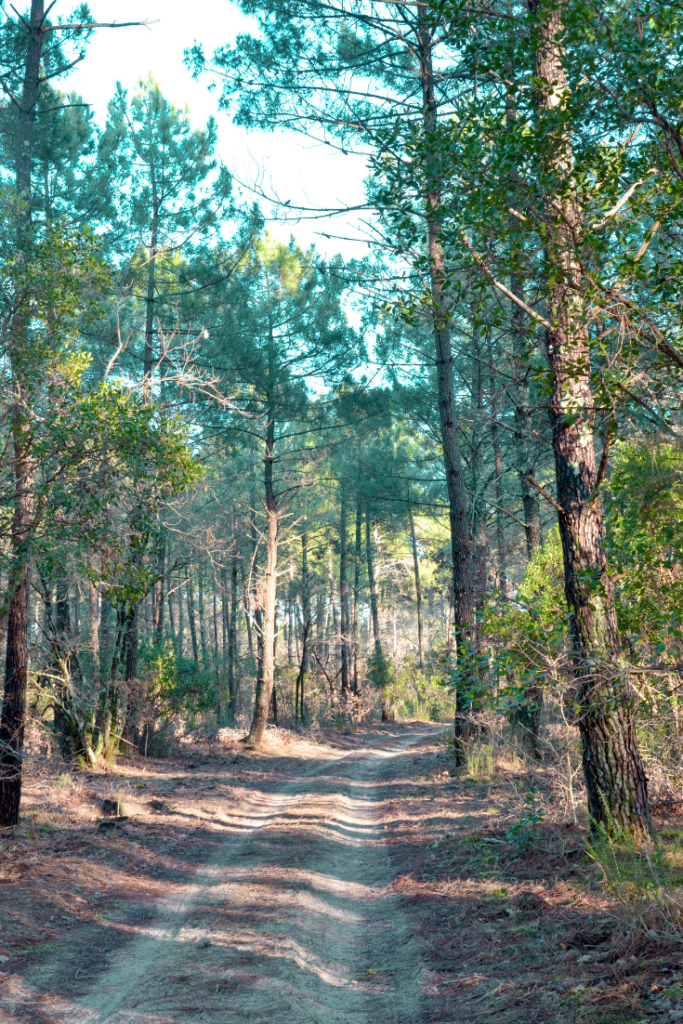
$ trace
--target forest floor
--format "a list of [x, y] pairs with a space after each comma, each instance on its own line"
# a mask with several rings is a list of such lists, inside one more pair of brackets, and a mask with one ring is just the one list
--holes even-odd
[[[33, 762], [26, 785], [23, 824], [0, 835], [0, 1020], [32, 1024], [238, 1024], [426, 1024], [430, 1022], [524, 1024], [535, 1022], [609, 1024], [683, 1020], [683, 950], [651, 934], [629, 931], [583, 849], [580, 829], [560, 821], [536, 823], [532, 845], [510, 837], [510, 825], [528, 820], [528, 788], [543, 784], [542, 771], [499, 762], [491, 779], [480, 781], [456, 776], [439, 727], [423, 723], [403, 723], [304, 737], [269, 729], [263, 749], [250, 752], [229, 733], [221, 743], [185, 745], [175, 758], [128, 761], [107, 774], [68, 773], [52, 763]], [[103, 808], [120, 813], [122, 820], [103, 817]]]

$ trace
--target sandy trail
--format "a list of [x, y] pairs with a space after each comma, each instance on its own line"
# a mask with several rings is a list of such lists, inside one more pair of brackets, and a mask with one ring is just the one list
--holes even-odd
[[426, 726], [418, 732], [386, 738], [288, 782], [275, 793], [255, 792], [241, 805], [228, 835], [180, 893], [158, 905], [156, 916], [114, 958], [107, 969], [60, 1017], [69, 1024], [177, 1024], [181, 1022], [311, 1024], [413, 1024], [420, 1019], [420, 977], [423, 970], [420, 941], [391, 886], [394, 877], [379, 812], [383, 784], [389, 787], [401, 761], [421, 743], [433, 742], [435, 728]]

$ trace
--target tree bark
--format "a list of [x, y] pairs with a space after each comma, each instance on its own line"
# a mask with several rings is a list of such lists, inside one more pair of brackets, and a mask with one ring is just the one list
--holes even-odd
[[355, 535], [354, 571], [353, 602], [352, 641], [353, 663], [353, 691], [357, 694], [360, 690], [359, 671], [360, 649], [359, 614], [360, 586], [362, 555], [362, 507], [359, 501], [356, 508]]
[[162, 533], [158, 540], [157, 547], [157, 576], [154, 593], [155, 600], [153, 629], [154, 627], [154, 643], [159, 647], [163, 641], [164, 623], [164, 587], [165, 571], [166, 549], [165, 537]]
[[418, 26], [418, 47], [423, 103], [423, 127], [429, 155], [425, 166], [427, 181], [425, 198], [433, 328], [436, 358], [440, 428], [449, 507], [453, 579], [454, 631], [458, 661], [456, 681], [456, 710], [454, 723], [456, 762], [460, 762], [463, 756], [462, 743], [471, 733], [470, 718], [472, 683], [468, 669], [469, 653], [476, 643], [474, 578], [468, 504], [459, 443], [454, 393], [453, 364], [450, 333], [450, 307], [448, 299], [447, 278], [440, 228], [442, 203], [440, 183], [443, 177], [437, 132], [437, 104], [435, 94], [432, 55], [432, 36], [420, 7]]
[[264, 735], [274, 684], [274, 650], [277, 583], [278, 529], [279, 517], [273, 479], [275, 432], [274, 410], [270, 404], [266, 435], [264, 466], [264, 483], [266, 514], [266, 560], [265, 579], [262, 602], [263, 618], [262, 624], [261, 667], [257, 677], [253, 718], [246, 742], [254, 747], [260, 743]]
[[182, 659], [184, 656], [184, 642], [185, 634], [184, 611], [184, 604], [182, 591], [182, 587], [178, 587], [176, 592], [177, 598], [178, 620], [178, 649], [179, 655]]
[[[539, 496], [528, 480], [534, 469], [531, 444], [532, 433], [529, 370], [525, 363], [526, 336], [523, 310], [514, 304], [512, 311], [513, 354], [512, 365], [513, 378], [511, 391], [514, 405], [514, 434], [517, 466], [522, 500], [527, 557], [530, 560], [541, 545], [541, 525]], [[524, 299], [523, 278], [514, 272], [511, 276], [511, 291], [520, 298]]]
[[219, 727], [223, 725], [225, 713], [223, 688], [224, 684], [224, 678], [221, 672], [221, 660], [219, 656], [218, 625], [217, 590], [217, 582], [214, 570], [213, 579], [212, 604], [213, 620], [214, 660], [214, 667], [216, 683], [217, 699], [217, 722]]
[[195, 665], [199, 666], [199, 656], [196, 629], [195, 617], [194, 594], [192, 576], [192, 566], [190, 566], [187, 581], [187, 595], [188, 617], [190, 630], [193, 658]]
[[201, 647], [202, 665], [206, 669], [209, 663], [206, 624], [205, 596], [204, 589], [204, 567], [200, 564], [199, 568], [198, 583], [198, 597], [199, 627]]
[[377, 581], [375, 575], [369, 512], [366, 510], [365, 522], [366, 528], [366, 556], [370, 594], [372, 628], [374, 649], [376, 654], [381, 654], [382, 650], [379, 620], [378, 593]]
[[496, 392], [496, 372], [490, 337], [488, 345], [490, 376], [489, 392], [491, 441], [494, 459], [494, 472], [496, 504], [496, 540], [498, 556], [498, 588], [504, 600], [510, 596], [508, 590], [506, 541], [503, 514], [503, 489], [502, 480], [503, 476], [502, 461], [498, 432], [498, 417], [500, 413], [500, 400], [494, 397]]
[[54, 723], [61, 754], [65, 761], [73, 761], [77, 752], [75, 748], [72, 724], [70, 720], [72, 670], [70, 648], [72, 643], [68, 580], [65, 568], [61, 566], [55, 589], [55, 617], [54, 640], [62, 665], [55, 664], [55, 674], [63, 676], [56, 685], [57, 701], [54, 711]]
[[[28, 634], [31, 537], [34, 524], [34, 461], [31, 454], [30, 426], [27, 420], [28, 384], [25, 379], [28, 318], [26, 309], [19, 308], [13, 325], [10, 356], [12, 371], [12, 403], [10, 413], [13, 449], [13, 513], [10, 538], [11, 558], [8, 583], [8, 606], [4, 690], [0, 724], [0, 828], [18, 824], [21, 798], [22, 765], [28, 682]], [[32, 0], [21, 99], [19, 104], [15, 166], [16, 196], [20, 208], [18, 212], [17, 251], [23, 253], [31, 243], [31, 171], [33, 132], [39, 82], [43, 35], [44, 0]]]
[[370, 591], [371, 613], [374, 651], [371, 660], [377, 673], [380, 690], [382, 721], [389, 721], [392, 717], [385, 693], [386, 677], [386, 663], [382, 646], [379, 617], [379, 597], [374, 562], [369, 513], [366, 509], [366, 558]]
[[149, 166], [152, 191], [152, 214], [150, 230], [150, 241], [147, 283], [146, 306], [145, 338], [143, 364], [144, 383], [146, 395], [151, 398], [151, 381], [153, 366], [153, 348], [155, 288], [155, 277], [159, 222], [159, 204], [153, 148], [150, 146], [150, 161]]
[[99, 592], [97, 586], [91, 582], [89, 585], [89, 613], [90, 643], [95, 675], [99, 674], [99, 621], [100, 617], [99, 608]]
[[245, 571], [244, 563], [241, 561], [241, 577], [243, 606], [247, 636], [247, 647], [250, 660], [254, 658], [254, 651], [252, 631], [252, 618], [249, 603], [249, 588]]
[[546, 331], [546, 348], [553, 381], [549, 412], [553, 438], [560, 533], [564, 559], [565, 591], [569, 611], [584, 772], [591, 823], [615, 836], [626, 831], [639, 840], [651, 836], [645, 775], [637, 747], [632, 709], [620, 670], [621, 658], [613, 586], [607, 572], [602, 507], [598, 496], [593, 432], [595, 415], [590, 377], [591, 351], [583, 299], [581, 295], [582, 273], [575, 245], [582, 233], [583, 213], [569, 184], [573, 158], [569, 133], [563, 122], [563, 104], [568, 92], [562, 45], [564, 5], [556, 0], [530, 0], [540, 138], [546, 140], [545, 170], [557, 183], [557, 193], [546, 198], [547, 262], [553, 280], [548, 282], [549, 316], [554, 329]]
[[341, 686], [342, 703], [346, 704], [350, 690], [349, 628], [349, 603], [348, 580], [347, 545], [347, 516], [346, 501], [342, 484], [342, 490], [340, 508], [340, 525], [339, 529], [340, 545], [340, 646]]
[[231, 590], [230, 615], [228, 641], [228, 687], [231, 719], [233, 723], [237, 710], [237, 622], [238, 600], [238, 559], [237, 538], [234, 532], [233, 537], [233, 550], [231, 562]]
[[416, 602], [418, 634], [418, 661], [420, 669], [423, 669], [424, 653], [423, 626], [422, 593], [420, 575], [419, 560], [416, 535], [412, 507], [409, 499], [408, 504], [409, 519], [411, 534], [411, 541], [413, 553], [414, 578], [415, 582]]
[[300, 666], [296, 682], [295, 703], [295, 719], [304, 723], [305, 717], [305, 680], [308, 669], [309, 659], [309, 649], [312, 627], [310, 591], [310, 586], [308, 564], [308, 536], [305, 528], [301, 535], [302, 551], [302, 644]]

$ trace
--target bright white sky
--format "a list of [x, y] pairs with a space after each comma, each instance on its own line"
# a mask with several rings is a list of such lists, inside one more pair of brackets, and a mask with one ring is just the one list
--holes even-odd
[[[281, 199], [310, 206], [354, 205], [363, 202], [364, 161], [358, 157], [344, 155], [292, 133], [247, 132], [232, 125], [227, 115], [218, 112], [218, 93], [208, 91], [209, 77], [194, 81], [183, 65], [183, 50], [197, 40], [209, 54], [218, 45], [232, 41], [237, 33], [249, 29], [249, 22], [230, 0], [88, 0], [96, 21], [119, 22], [160, 19], [148, 28], [99, 29], [89, 46], [85, 61], [60, 83], [62, 89], [78, 91], [93, 108], [101, 124], [118, 79], [130, 91], [134, 91], [140, 78], [152, 74], [169, 100], [179, 107], [188, 106], [193, 124], [200, 126], [213, 114], [219, 124], [219, 155], [230, 171], [243, 181], [252, 182], [260, 179], [266, 192], [276, 192]], [[359, 242], [329, 241], [319, 233], [358, 236], [358, 215], [324, 222], [310, 220], [288, 226], [271, 224], [268, 229], [284, 242], [292, 232], [303, 247], [312, 243], [328, 257], [339, 251], [347, 258], [365, 255], [368, 246]], [[75, 5], [75, 0], [60, 0], [53, 13], [65, 17]]]

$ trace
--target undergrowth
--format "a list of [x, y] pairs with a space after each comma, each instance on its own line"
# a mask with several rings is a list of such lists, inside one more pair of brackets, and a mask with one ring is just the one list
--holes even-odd
[[667, 844], [660, 840], [653, 848], [637, 847], [628, 835], [621, 835], [611, 838], [604, 833], [586, 840], [585, 846], [587, 854], [600, 870], [605, 891], [614, 900], [614, 912], [626, 934], [641, 933], [650, 939], [670, 943], [683, 944], [683, 843], [679, 834], [674, 835]]

